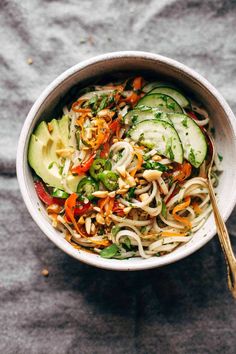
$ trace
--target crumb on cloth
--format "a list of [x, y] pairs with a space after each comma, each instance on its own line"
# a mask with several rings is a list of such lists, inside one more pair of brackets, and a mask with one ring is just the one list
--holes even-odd
[[41, 274], [45, 277], [46, 277], [50, 274], [49, 273], [48, 269], [44, 268], [41, 272]]
[[28, 65], [34, 64], [33, 63], [33, 61], [31, 57], [30, 56], [27, 60]]

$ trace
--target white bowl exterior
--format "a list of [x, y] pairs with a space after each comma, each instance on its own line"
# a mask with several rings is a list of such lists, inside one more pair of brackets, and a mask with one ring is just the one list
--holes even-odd
[[66, 253], [81, 261], [91, 265], [107, 269], [118, 270], [139, 270], [162, 266], [179, 260], [196, 251], [210, 240], [216, 232], [213, 215], [211, 215], [205, 224], [194, 236], [190, 242], [178, 248], [173, 252], [161, 257], [153, 257], [149, 259], [134, 258], [126, 260], [104, 259], [97, 255], [75, 249], [64, 239], [62, 234], [52, 227], [46, 212], [35, 191], [32, 176], [27, 161], [27, 153], [29, 138], [35, 126], [39, 119], [44, 119], [59, 100], [71, 87], [90, 78], [106, 75], [115, 71], [136, 70], [147, 70], [161, 74], [179, 82], [180, 86], [184, 87], [186, 91], [193, 92], [206, 107], [216, 127], [216, 142], [218, 149], [224, 157], [222, 164], [224, 171], [220, 179], [220, 183], [217, 191], [219, 200], [219, 207], [224, 219], [228, 218], [236, 202], [236, 132], [236, 121], [233, 113], [224, 99], [214, 87], [205, 79], [193, 70], [174, 60], [155, 54], [144, 52], [129, 51], [104, 54], [82, 62], [67, 70], [48, 86], [34, 104], [26, 119], [20, 136], [17, 153], [17, 175], [22, 195], [29, 212], [35, 221], [48, 238]]

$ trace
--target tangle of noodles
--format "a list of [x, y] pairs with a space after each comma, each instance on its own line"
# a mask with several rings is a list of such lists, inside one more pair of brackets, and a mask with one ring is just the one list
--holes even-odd
[[[190, 241], [194, 233], [202, 227], [211, 212], [211, 207], [206, 174], [206, 162], [209, 157], [209, 152], [200, 168], [195, 168], [185, 159], [181, 165], [158, 153], [157, 149], [143, 145], [140, 141], [136, 142], [131, 139], [128, 133], [131, 123], [124, 118], [144, 94], [142, 90], [145, 80], [139, 78], [130, 79], [118, 84], [96, 85], [83, 92], [73, 104], [63, 108], [63, 114], [69, 118], [68, 137], [68, 147], [61, 150], [65, 155], [60, 156], [61, 185], [66, 194], [64, 201], [55, 206], [55, 198], [47, 206], [47, 210], [54, 227], [62, 230], [71, 244], [93, 252], [107, 258], [125, 259], [131, 257], [141, 257], [145, 259], [155, 256], [161, 256], [171, 252], [179, 246]], [[209, 133], [211, 121], [207, 111], [194, 102], [193, 107], [193, 112], [184, 109], [185, 113], [194, 118], [199, 127], [203, 127]], [[76, 174], [86, 182], [84, 189], [80, 190], [78, 185], [76, 192], [68, 181]], [[218, 179], [217, 174], [221, 170], [219, 158], [216, 154], [214, 162], [212, 180], [216, 183]], [[108, 167], [101, 171], [93, 170], [93, 165], [96, 160]], [[148, 179], [144, 173], [148, 169], [152, 170], [155, 177]], [[148, 164], [155, 167], [149, 168], [144, 166]], [[49, 187], [48, 192], [52, 192], [53, 188]], [[157, 169], [160, 174], [154, 174]], [[85, 196], [81, 193], [91, 193]]]

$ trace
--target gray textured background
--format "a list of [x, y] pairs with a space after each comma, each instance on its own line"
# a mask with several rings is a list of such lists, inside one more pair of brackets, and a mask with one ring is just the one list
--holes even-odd
[[[0, 141], [0, 184], [1, 188], [0, 219], [0, 353], [43, 353], [47, 354], [76, 353], [86, 354], [155, 353], [236, 353], [236, 303], [227, 292], [224, 261], [216, 238], [195, 254], [180, 262], [161, 269], [134, 273], [117, 273], [96, 269], [79, 263], [64, 254], [46, 239], [31, 219], [22, 201], [15, 175], [15, 157], [18, 136], [26, 115], [34, 101], [41, 92], [56, 76], [69, 67], [82, 60], [101, 53], [118, 50], [146, 50], [169, 56], [182, 62], [197, 70], [219, 89], [236, 113], [236, 2], [228, 0], [204, 1], [194, 0], [124, 1], [114, 0], [92, 1], [0, 0], [0, 76], [1, 80], [0, 95], [1, 118]], [[235, 211], [228, 223], [231, 235], [236, 236]], [[41, 270], [46, 267], [49, 271], [49, 278], [42, 277]], [[26, 64], [29, 56], [34, 60], [32, 65]], [[233, 243], [236, 249], [236, 238], [232, 237]]]

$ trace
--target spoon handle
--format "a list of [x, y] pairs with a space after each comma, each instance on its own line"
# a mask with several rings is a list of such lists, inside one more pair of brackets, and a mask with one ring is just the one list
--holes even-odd
[[221, 246], [225, 257], [227, 268], [227, 273], [228, 285], [229, 289], [231, 292], [233, 297], [236, 298], [236, 261], [227, 229], [224, 221], [220, 213], [218, 208], [214, 191], [210, 178], [208, 177], [209, 192], [212, 206], [216, 225], [218, 235]]

